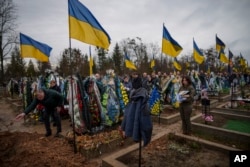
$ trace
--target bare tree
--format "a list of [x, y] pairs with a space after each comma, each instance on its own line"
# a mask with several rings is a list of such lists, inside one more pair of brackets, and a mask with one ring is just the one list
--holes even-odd
[[0, 0], [0, 60], [1, 66], [0, 70], [1, 70], [0, 76], [0, 80], [3, 81], [4, 81], [4, 60], [11, 51], [14, 43], [16, 43], [17, 39], [15, 32], [16, 25], [15, 22], [17, 18], [16, 11], [17, 10], [12, 0]]

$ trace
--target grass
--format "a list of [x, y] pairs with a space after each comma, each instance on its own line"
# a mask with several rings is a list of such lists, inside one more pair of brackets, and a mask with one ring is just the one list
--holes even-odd
[[250, 133], [250, 122], [248, 121], [231, 120], [228, 120], [224, 126], [223, 127], [223, 128], [236, 131], [246, 133]]

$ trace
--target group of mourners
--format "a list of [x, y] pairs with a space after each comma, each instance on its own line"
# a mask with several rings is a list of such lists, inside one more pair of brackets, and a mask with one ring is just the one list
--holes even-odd
[[[79, 114], [82, 107], [81, 105], [89, 105], [89, 104], [80, 102], [84, 101], [85, 96], [88, 95], [89, 103], [91, 104], [91, 99], [98, 99], [95, 105], [99, 108], [99, 115], [92, 115], [97, 113], [96, 112], [88, 113], [84, 112], [85, 116], [79, 116], [85, 118], [84, 121], [80, 121], [76, 128], [80, 129], [90, 121], [86, 117], [90, 118], [90, 120], [94, 120], [96, 116], [105, 121], [115, 121], [120, 115], [114, 115], [114, 111], [111, 112], [108, 107], [114, 104], [114, 106], [119, 106], [119, 110], [122, 110], [122, 120], [120, 126], [126, 137], [132, 137], [136, 141], [143, 139], [145, 146], [150, 142], [153, 128], [151, 120], [152, 110], [152, 105], [149, 104], [152, 99], [154, 90], [158, 93], [157, 101], [161, 104], [169, 104], [180, 109], [179, 110], [182, 122], [182, 128], [183, 134], [190, 135], [191, 133], [191, 125], [190, 118], [193, 107], [193, 103], [204, 89], [208, 91], [221, 91], [222, 89], [229, 88], [233, 85], [246, 84], [250, 83], [249, 75], [245, 74], [234, 74], [220, 73], [216, 74], [212, 72], [210, 73], [205, 73], [202, 71], [190, 71], [185, 75], [178, 72], [153, 72], [150, 74], [145, 73], [140, 74], [136, 72], [122, 76], [115, 76], [114, 71], [112, 70], [107, 74], [102, 76], [98, 73], [88, 78], [92, 79], [87, 81], [81, 81], [80, 88], [78, 84], [73, 92], [69, 91], [75, 86], [70, 82], [68, 84], [68, 89], [66, 97], [61, 91], [60, 87], [56, 84], [56, 80], [50, 80], [50, 87], [48, 88], [41, 87], [34, 92], [35, 95], [32, 102], [27, 106], [23, 112], [16, 116], [16, 120], [20, 120], [34, 110], [39, 105], [43, 105], [43, 116], [46, 132], [45, 136], [53, 135], [50, 127], [51, 117], [53, 118], [55, 126], [57, 126], [57, 130], [54, 136], [58, 137], [62, 131], [60, 113], [65, 103], [65, 99], [70, 106], [68, 112], [72, 119], [81, 119], [83, 118], [73, 117]], [[123, 89], [125, 90], [129, 101], [124, 102], [124, 96], [117, 95], [117, 101], [110, 101], [110, 105], [104, 103], [103, 101], [108, 99], [111, 97], [104, 94], [111, 91], [107, 88], [110, 86], [116, 86], [115, 94]], [[87, 87], [84, 83], [93, 84], [93, 91], [88, 87], [85, 95], [81, 90], [78, 96], [79, 89]], [[70, 94], [73, 94], [76, 99], [70, 100]], [[100, 126], [101, 122], [93, 124], [92, 126]], [[74, 106], [75, 104], [80, 105], [80, 109]], [[161, 111], [161, 106], [157, 109], [159, 110], [158, 115]], [[120, 107], [122, 105], [121, 101], [123, 101], [124, 108]], [[114, 82], [111, 82], [110, 78], [113, 78]], [[81, 95], [82, 99], [77, 99]], [[113, 110], [114, 110], [114, 107], [109, 107]]]

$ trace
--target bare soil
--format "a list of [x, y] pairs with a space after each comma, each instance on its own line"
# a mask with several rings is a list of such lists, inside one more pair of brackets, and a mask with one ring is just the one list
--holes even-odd
[[[45, 132], [44, 124], [38, 122], [30, 124], [26, 122], [22, 121], [18, 122], [13, 121], [15, 117], [20, 111], [14, 111], [11, 105], [4, 98], [0, 98], [0, 146], [0, 167], [12, 167], [16, 166], [23, 167], [42, 167], [46, 166], [61, 167], [81, 166], [85, 167], [96, 167], [101, 166], [100, 164], [101, 160], [89, 160], [83, 155], [74, 152], [73, 145], [64, 137], [58, 138], [53, 136], [46, 137], [44, 136]], [[66, 120], [62, 120], [62, 135], [64, 136], [73, 130], [68, 119], [64, 119]], [[56, 127], [53, 127], [52, 132], [56, 133]]]
[[[14, 166], [25, 167], [31, 167], [58, 166], [62, 167], [79, 166], [98, 167], [102, 166], [101, 160], [103, 156], [108, 156], [107, 154], [101, 156], [96, 159], [89, 159], [79, 153], [75, 153], [72, 144], [65, 137], [59, 138], [55, 138], [53, 135], [49, 137], [44, 137], [45, 130], [43, 123], [31, 124], [26, 124], [22, 121], [18, 122], [13, 122], [13, 120], [18, 113], [18, 111], [14, 111], [11, 104], [4, 99], [0, 97], [0, 162], [0, 167], [10, 167]], [[171, 140], [167, 137], [165, 137], [152, 142], [142, 150], [142, 166], [152, 166], [150, 167], [166, 166], [170, 167], [179, 165], [196, 167], [201, 166], [228, 166], [228, 156], [216, 151], [207, 150], [198, 146], [191, 146], [185, 143], [176, 141], [175, 139]], [[153, 136], [159, 132], [167, 129], [174, 133], [177, 132], [181, 132], [181, 123], [180, 121], [172, 125], [160, 125], [155, 122], [154, 126]], [[122, 158], [121, 161], [130, 166], [138, 166], [138, 150]], [[69, 120], [62, 120], [62, 134], [63, 136], [72, 131]], [[166, 112], [165, 110], [164, 115], [175, 114], [177, 111]], [[56, 131], [54, 128], [52, 132]]]
[[[146, 147], [141, 150], [141, 167], [158, 167], [162, 166], [171, 167], [181, 166], [190, 167], [225, 167], [229, 166], [229, 156], [220, 152], [206, 149], [207, 148], [202, 148], [202, 146], [196, 143], [190, 143], [184, 140], [180, 140], [166, 136], [152, 142]], [[139, 163], [139, 150], [120, 158], [119, 160], [124, 163], [130, 167], [137, 167]]]

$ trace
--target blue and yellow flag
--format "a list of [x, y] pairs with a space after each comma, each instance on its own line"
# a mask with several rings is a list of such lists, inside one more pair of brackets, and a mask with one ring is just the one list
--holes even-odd
[[194, 60], [199, 64], [203, 63], [204, 59], [205, 59], [203, 54], [200, 50], [196, 44], [194, 40], [193, 41], [193, 52]]
[[229, 61], [225, 54], [223, 49], [222, 48], [219, 54], [219, 60], [224, 63], [228, 64], [229, 62]]
[[125, 55], [125, 65], [127, 68], [136, 70], [137, 69], [133, 62], [132, 62], [126, 52]]
[[219, 53], [221, 50], [224, 50], [226, 46], [223, 41], [219, 38], [218, 37], [216, 33], [216, 49]]
[[210, 66], [208, 60], [205, 62], [205, 71], [208, 73], [210, 73]]
[[154, 56], [153, 54], [153, 58], [150, 62], [150, 67], [154, 72], [155, 70], [155, 61]]
[[229, 54], [228, 59], [229, 59], [228, 68], [228, 73], [231, 74], [232, 74], [233, 70], [233, 60], [232, 62], [233, 57], [233, 53], [229, 50]]
[[173, 63], [175, 68], [179, 71], [181, 71], [182, 68], [178, 61], [176, 57], [175, 56], [174, 61]]
[[155, 60], [153, 58], [150, 63], [150, 66], [152, 70], [155, 70]]
[[246, 68], [247, 66], [246, 60], [244, 59], [241, 53], [240, 54], [240, 63], [241, 67]]
[[48, 62], [49, 60], [50, 53], [52, 49], [51, 47], [45, 44], [39, 42], [29, 37], [28, 36], [21, 33], [20, 34], [20, 39], [21, 57], [24, 58], [34, 58], [42, 62]]
[[233, 58], [233, 54], [229, 49], [229, 59], [232, 59]]
[[165, 26], [163, 24], [163, 31], [162, 48], [162, 52], [172, 57], [174, 57], [178, 56], [183, 49], [171, 36]]
[[149, 101], [150, 111], [152, 115], [159, 115], [161, 111], [161, 101], [160, 103], [161, 96], [156, 86], [153, 86], [149, 99]]
[[86, 43], [106, 49], [108, 49], [110, 44], [110, 38], [109, 36], [90, 11], [82, 4], [77, 0], [68, 0], [69, 20], [69, 30], [70, 38], [73, 38]]

